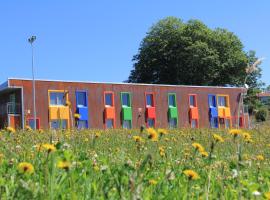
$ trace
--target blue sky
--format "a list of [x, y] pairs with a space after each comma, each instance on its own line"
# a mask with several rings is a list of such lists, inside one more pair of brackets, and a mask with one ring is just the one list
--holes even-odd
[[0, 82], [4, 81], [9, 77], [31, 78], [31, 49], [27, 39], [30, 35], [36, 35], [37, 39], [35, 43], [35, 55], [36, 77], [44, 79], [73, 80], [109, 82], [121, 82], [127, 79], [132, 66], [132, 57], [137, 53], [139, 45], [149, 28], [160, 19], [169, 16], [179, 17], [185, 21], [192, 19], [199, 19], [212, 28], [219, 27], [226, 28], [236, 34], [242, 41], [246, 50], [256, 50], [257, 56], [268, 58], [262, 63], [263, 75], [262, 79], [268, 86], [270, 82], [270, 33], [270, 0], [255, 1], [247, 0], [221, 0], [217, 1], [211, 0], [191, 0], [187, 1], [175, 0], [138, 0], [134, 1], [122, 0], [93, 0], [89, 1], [77, 0], [49, 0], [43, 1], [29, 0], [0, 1], [0, 23], [1, 27], [0, 48]]

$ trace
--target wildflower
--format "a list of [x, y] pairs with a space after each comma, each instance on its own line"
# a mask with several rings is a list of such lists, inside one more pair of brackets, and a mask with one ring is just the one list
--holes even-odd
[[196, 150], [200, 152], [204, 152], [205, 151], [203, 146], [201, 144], [197, 143], [193, 143], [192, 145]]
[[96, 165], [93, 167], [94, 171], [99, 171], [101, 169]]
[[38, 131], [41, 135], [42, 133], [43, 135], [44, 131], [43, 129], [39, 129]]
[[84, 141], [87, 142], [90, 140], [87, 138], [85, 138]]
[[165, 148], [163, 147], [159, 147], [159, 153], [161, 157], [164, 157], [165, 155]]
[[67, 100], [66, 102], [66, 106], [70, 107], [71, 106], [71, 102]]
[[257, 160], [262, 161], [264, 160], [264, 156], [262, 155], [257, 155], [256, 158]]
[[167, 135], [168, 133], [169, 132], [165, 129], [158, 129], [158, 132], [160, 136]]
[[238, 129], [230, 129], [229, 132], [229, 134], [233, 135], [235, 137], [241, 134], [242, 132], [242, 130]]
[[270, 192], [266, 192], [264, 195], [267, 200], [270, 200]]
[[170, 139], [166, 137], [165, 140], [166, 142], [170, 141]]
[[201, 157], [208, 157], [209, 156], [207, 152], [205, 151], [199, 153], [203, 156]]
[[247, 143], [253, 143], [253, 140], [250, 138], [248, 139], [243, 140]]
[[133, 136], [133, 140], [138, 143], [144, 142], [143, 141], [143, 139], [139, 136]]
[[150, 179], [149, 182], [150, 185], [156, 185], [157, 183], [157, 181], [153, 179]]
[[246, 132], [242, 133], [243, 138], [246, 140], [250, 140], [251, 138], [250, 134]]
[[216, 142], [224, 142], [224, 139], [220, 136], [216, 134], [214, 134], [213, 137]]
[[20, 162], [18, 166], [18, 170], [20, 173], [27, 174], [32, 174], [34, 172], [34, 168], [32, 164], [26, 162], [22, 162], [21, 163]]
[[50, 153], [56, 151], [56, 147], [52, 144], [44, 144], [41, 146], [49, 152], [47, 153]]
[[234, 178], [238, 177], [238, 171], [235, 169], [233, 169], [232, 172], [232, 177]]
[[27, 125], [26, 127], [25, 125], [25, 129], [28, 131], [32, 131], [32, 128], [31, 127]]
[[75, 119], [80, 119], [81, 115], [77, 113], [75, 113], [74, 116]]
[[100, 133], [98, 132], [95, 133], [95, 138], [99, 138], [100, 137]]
[[195, 180], [199, 179], [199, 175], [194, 171], [192, 170], [186, 170], [183, 172], [189, 179], [190, 180]]
[[15, 133], [16, 132], [14, 128], [12, 127], [7, 127], [6, 130], [10, 133]]
[[154, 142], [158, 141], [158, 135], [156, 131], [152, 128], [148, 128], [147, 130], [148, 134], [148, 138], [152, 140], [150, 141], [154, 141]]
[[66, 171], [69, 170], [69, 169], [71, 165], [72, 164], [68, 161], [59, 161], [57, 164], [57, 166], [58, 168], [66, 170]]
[[252, 194], [255, 196], [260, 196], [262, 194], [258, 191], [254, 191]]

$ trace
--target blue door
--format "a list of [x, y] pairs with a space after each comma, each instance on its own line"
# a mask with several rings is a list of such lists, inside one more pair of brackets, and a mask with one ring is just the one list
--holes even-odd
[[86, 91], [76, 91], [76, 113], [77, 113], [81, 116], [79, 117], [81, 118], [77, 119], [76, 124], [77, 128], [81, 129], [85, 128], [89, 128], [88, 111], [88, 96]]
[[210, 94], [208, 96], [209, 113], [209, 120], [211, 128], [218, 128], [218, 112], [217, 108], [216, 95]]

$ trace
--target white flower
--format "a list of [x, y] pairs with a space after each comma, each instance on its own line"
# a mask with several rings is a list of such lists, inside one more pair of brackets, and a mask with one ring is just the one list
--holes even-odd
[[258, 191], [254, 191], [252, 194], [255, 196], [260, 196], [262, 194]]
[[232, 172], [233, 173], [232, 176], [234, 178], [238, 177], [238, 171], [235, 169], [233, 169]]

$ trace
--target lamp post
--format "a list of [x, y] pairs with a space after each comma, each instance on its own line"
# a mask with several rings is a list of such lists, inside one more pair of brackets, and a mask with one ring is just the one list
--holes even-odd
[[33, 105], [34, 121], [34, 129], [35, 131], [37, 127], [36, 124], [36, 101], [35, 92], [36, 94], [35, 87], [35, 83], [34, 68], [34, 49], [33, 44], [36, 39], [36, 36], [31, 36], [28, 40], [28, 41], [31, 45], [32, 55], [32, 87], [33, 101]]
[[247, 91], [249, 88], [247, 84], [246, 85], [248, 77], [254, 72], [256, 72], [258, 69], [258, 65], [260, 65], [265, 58], [260, 58], [258, 59], [250, 66], [249, 62], [246, 68], [246, 76], [244, 80], [244, 83], [242, 89], [245, 89], [246, 91], [246, 93], [245, 93], [241, 91], [238, 105], [237, 120], [237, 128], [239, 128], [240, 114], [240, 110], [242, 106], [242, 115], [244, 115], [244, 97], [247, 93]]

